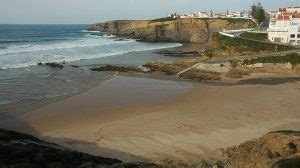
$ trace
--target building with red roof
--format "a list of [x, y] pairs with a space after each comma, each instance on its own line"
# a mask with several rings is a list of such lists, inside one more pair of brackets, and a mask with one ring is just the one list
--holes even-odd
[[270, 20], [268, 32], [268, 37], [270, 41], [275, 42], [283, 43], [287, 43], [295, 45], [300, 45], [300, 7], [287, 7], [285, 8], [281, 8], [280, 7], [278, 11], [270, 11]]

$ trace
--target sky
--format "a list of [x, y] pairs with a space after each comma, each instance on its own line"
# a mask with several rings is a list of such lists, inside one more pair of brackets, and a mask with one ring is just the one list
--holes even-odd
[[0, 24], [88, 24], [98, 22], [102, 22], [110, 20], [129, 19], [148, 19], [164, 17], [170, 13], [177, 12], [182, 13], [204, 11], [210, 11], [211, 9], [216, 12], [224, 11], [228, 10], [235, 11], [249, 10], [251, 5], [254, 3], [261, 2], [265, 8], [269, 10], [287, 6], [300, 6], [300, 0], [0, 0]]

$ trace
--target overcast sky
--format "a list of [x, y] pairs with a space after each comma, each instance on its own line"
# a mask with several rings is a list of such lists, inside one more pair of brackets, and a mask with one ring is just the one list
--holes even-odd
[[300, 6], [300, 0], [0, 0], [0, 24], [13, 24], [18, 23], [22, 24], [26, 23], [31, 24], [47, 24], [47, 23], [51, 24], [56, 23], [60, 24], [79, 23], [86, 23], [88, 24], [96, 22], [100, 22], [109, 20], [124, 19], [143, 19], [163, 17], [172, 12], [186, 12], [209, 11], [212, 9], [214, 11], [223, 11], [230, 10], [234, 11], [249, 10], [251, 4], [256, 3], [260, 1], [266, 9], [276, 9], [283, 6]]

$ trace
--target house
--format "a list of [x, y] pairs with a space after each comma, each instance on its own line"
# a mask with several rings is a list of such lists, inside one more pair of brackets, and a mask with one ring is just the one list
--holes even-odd
[[300, 7], [287, 7], [286, 10], [287, 13], [300, 13]]
[[214, 13], [213, 16], [215, 18], [226, 18], [227, 17], [227, 13]]
[[248, 14], [250, 13], [245, 11], [241, 13], [241, 17], [247, 19], [251, 18], [250, 14]]
[[293, 45], [300, 45], [300, 19], [294, 18], [292, 18], [291, 21], [290, 25], [289, 38], [289, 43]]
[[229, 14], [227, 14], [227, 17], [232, 18], [238, 18], [242, 17], [242, 13], [240, 12], [229, 12]]
[[168, 17], [173, 18], [179, 18], [181, 16], [176, 13], [172, 13], [171, 15], [170, 13]]
[[274, 19], [270, 20], [268, 32], [268, 39], [273, 42], [282, 43], [289, 43], [289, 34], [290, 24], [290, 19], [288, 18], [277, 18], [279, 19]]
[[229, 11], [221, 13], [213, 13], [212, 9], [210, 12], [200, 12], [196, 13], [182, 14], [173, 13], [168, 15], [168, 17], [173, 18], [243, 18], [247, 19], [251, 18], [248, 12], [229, 12]]
[[280, 7], [278, 11], [271, 11], [270, 14], [270, 20], [268, 32], [268, 39], [273, 42], [283, 43], [295, 45], [300, 45], [300, 8], [298, 7], [289, 7], [287, 8], [281, 8]]
[[199, 18], [206, 18], [210, 17], [210, 14], [207, 12], [199, 12], [198, 15]]

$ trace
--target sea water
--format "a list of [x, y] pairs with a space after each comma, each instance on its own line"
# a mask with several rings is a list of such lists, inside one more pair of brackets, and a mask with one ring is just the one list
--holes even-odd
[[[172, 60], [172, 58], [164, 57], [150, 53], [152, 52], [140, 54], [141, 51], [148, 51], [158, 49], [180, 46], [180, 44], [172, 43], [146, 43], [138, 42], [134, 39], [122, 39], [112, 36], [107, 36], [105, 32], [92, 32], [86, 31], [89, 25], [0, 25], [0, 114], [5, 115], [15, 113], [21, 113], [32, 110], [40, 105], [41, 107], [44, 103], [48, 103], [61, 97], [71, 95], [92, 87], [106, 80], [113, 78], [114, 73], [101, 73], [89, 71], [89, 67], [96, 67], [109, 64], [124, 65], [132, 65], [139, 66], [146, 62], [159, 59], [168, 60]], [[55, 69], [44, 66], [38, 66], [38, 63], [46, 63], [49, 62], [57, 62], [65, 65], [63, 69]], [[80, 65], [80, 68], [75, 68], [70, 65]]]

